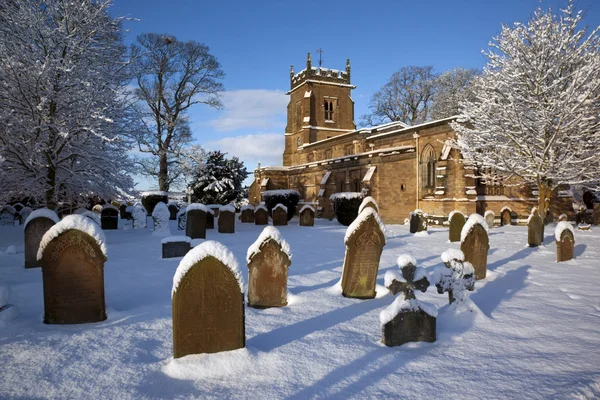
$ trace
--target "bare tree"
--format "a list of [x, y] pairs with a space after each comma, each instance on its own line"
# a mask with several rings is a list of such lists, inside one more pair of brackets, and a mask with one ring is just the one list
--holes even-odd
[[132, 56], [135, 60], [134, 68], [137, 84], [135, 93], [140, 102], [140, 116], [143, 126], [136, 136], [139, 151], [150, 156], [139, 160], [142, 174], [158, 178], [159, 190], [168, 191], [171, 184], [182, 176], [182, 158], [192, 139], [186, 112], [195, 104], [205, 104], [219, 109], [222, 105], [217, 94], [225, 89], [220, 81], [225, 76], [217, 59], [209, 53], [209, 48], [204, 44], [192, 41], [182, 42], [171, 36], [152, 33], [138, 35], [137, 42], [132, 47]]
[[430, 115], [431, 119], [440, 119], [453, 116], [459, 114], [459, 102], [473, 97], [470, 89], [470, 85], [474, 77], [480, 72], [476, 69], [468, 69], [456, 67], [439, 75], [435, 83], [435, 91], [430, 110]]
[[402, 68], [393, 74], [387, 83], [377, 92], [372, 96], [369, 106], [371, 113], [361, 116], [363, 125], [376, 125], [392, 121], [400, 121], [410, 125], [418, 124], [429, 119], [429, 111], [434, 93], [435, 82], [437, 77], [432, 66], [408, 66]]

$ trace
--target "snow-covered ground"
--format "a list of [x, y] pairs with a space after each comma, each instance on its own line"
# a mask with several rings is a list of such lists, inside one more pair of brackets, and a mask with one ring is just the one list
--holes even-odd
[[[412, 254], [430, 273], [441, 264], [441, 252], [459, 245], [447, 243], [448, 229], [432, 229], [427, 236], [411, 236], [407, 226], [388, 226], [393, 233], [384, 249], [378, 277], [378, 297], [369, 301], [343, 298], [337, 285], [343, 264], [345, 228], [335, 222], [317, 220], [314, 227], [299, 227], [295, 218], [288, 227], [278, 227], [294, 253], [289, 273], [289, 306], [263, 310], [246, 308], [246, 349], [216, 354], [190, 356], [172, 361], [171, 286], [179, 259], [161, 260], [161, 237], [153, 236], [150, 229], [106, 231], [108, 258], [105, 268], [105, 287], [108, 319], [100, 323], [68, 326], [43, 324], [43, 302], [41, 269], [23, 269], [23, 232], [21, 227], [0, 227], [0, 279], [12, 286], [11, 303], [17, 305], [21, 314], [0, 331], [0, 398], [101, 398], [108, 399], [179, 398], [342, 398], [554, 399], [600, 398], [600, 226], [589, 232], [576, 231], [575, 260], [556, 264], [553, 225], [546, 228], [544, 247], [527, 248], [527, 228], [510, 226], [491, 230], [487, 279], [477, 282], [471, 298], [481, 311], [455, 316], [447, 308], [447, 294], [439, 295], [433, 286], [416, 296], [439, 307], [436, 343], [413, 343], [391, 348], [381, 345], [379, 313], [395, 299], [383, 287], [383, 277], [402, 253]], [[236, 255], [247, 283], [246, 251], [262, 231], [262, 226], [236, 223], [236, 234], [221, 234], [209, 229], [206, 237], [223, 243]], [[178, 234], [174, 221], [170, 221], [172, 234]], [[10, 245], [16, 247], [16, 255], [6, 251]]]

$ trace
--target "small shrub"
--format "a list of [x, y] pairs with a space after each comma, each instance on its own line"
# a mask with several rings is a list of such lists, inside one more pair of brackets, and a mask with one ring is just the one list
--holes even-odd
[[155, 206], [160, 202], [167, 204], [168, 202], [168, 192], [163, 192], [157, 191], [155, 192], [148, 192], [142, 193], [141, 202], [146, 210], [148, 215], [151, 216]]
[[363, 194], [360, 192], [341, 192], [339, 193], [335, 193], [330, 196], [334, 212], [339, 223], [345, 226], [349, 226], [354, 221], [358, 215], [358, 211], [363, 199]]
[[288, 221], [292, 219], [295, 214], [296, 207], [300, 199], [300, 195], [298, 191], [294, 190], [271, 190], [269, 191], [264, 191], [262, 194], [262, 199], [265, 203], [265, 205], [270, 213], [275, 206], [280, 203], [287, 207], [287, 213]]

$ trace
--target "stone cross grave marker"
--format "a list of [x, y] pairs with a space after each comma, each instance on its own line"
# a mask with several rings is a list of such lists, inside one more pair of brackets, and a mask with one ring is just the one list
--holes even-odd
[[248, 305], [256, 308], [279, 307], [287, 305], [287, 290], [288, 270], [291, 263], [291, 257], [288, 243], [282, 238], [280, 232], [275, 228], [267, 225], [255, 243], [248, 249], [247, 264], [249, 272], [248, 281]]
[[235, 233], [235, 208], [229, 205], [228, 206], [224, 206], [220, 208], [219, 212], [218, 225], [218, 233]]
[[543, 243], [543, 239], [544, 225], [542, 220], [536, 208], [534, 208], [528, 220], [527, 227], [528, 225], [528, 245], [531, 247], [535, 247], [539, 246]]
[[250, 204], [243, 206], [241, 209], [241, 222], [244, 223], [254, 223], [254, 207]]
[[449, 238], [450, 242], [460, 242], [461, 232], [464, 225], [466, 221], [465, 217], [463, 213], [459, 211], [455, 211], [450, 215]]
[[463, 228], [461, 235], [461, 245], [460, 249], [464, 253], [465, 261], [470, 262], [475, 270], [475, 276], [477, 280], [483, 279], [486, 277], [487, 267], [487, 259], [489, 247], [489, 240], [484, 218], [477, 214], [472, 214]]
[[208, 211], [206, 206], [202, 204], [197, 203], [193, 203], [188, 206], [186, 210], [187, 215], [186, 218], [186, 235], [193, 239], [201, 238], [206, 239], [206, 222], [207, 220], [206, 215]]
[[314, 226], [315, 210], [311, 206], [307, 205], [306, 205], [304, 206], [303, 206], [299, 213], [299, 225], [302, 226]]
[[288, 225], [287, 210], [287, 208], [282, 204], [277, 204], [273, 209], [272, 211], [273, 223], [274, 226], [283, 226]]
[[104, 264], [107, 260], [104, 250], [104, 237], [100, 228], [87, 218], [79, 215], [72, 215], [66, 217], [60, 222], [52, 227], [44, 236], [38, 252], [38, 258], [42, 267], [45, 312], [44, 317], [44, 322], [50, 324], [76, 324], [102, 321], [106, 319], [104, 289]]
[[574, 258], [574, 246], [575, 242], [574, 235], [574, 231], [572, 225], [568, 222], [559, 222], [555, 230], [555, 235], [557, 250], [557, 262], [561, 262], [570, 260]]
[[461, 303], [466, 305], [468, 298], [468, 291], [473, 291], [475, 283], [475, 271], [473, 267], [470, 263], [464, 261], [464, 255], [461, 250], [450, 249], [440, 255], [445, 266], [437, 267], [434, 274], [434, 284], [436, 285], [438, 293], [441, 294], [448, 292], [449, 303], [453, 303], [457, 300]]
[[494, 225], [495, 214], [494, 213], [492, 210], [489, 210], [485, 212], [485, 214], [484, 218], [488, 226], [488, 229], [492, 229]]
[[31, 217], [26, 223], [24, 230], [24, 246], [25, 268], [30, 268], [41, 267], [37, 259], [38, 248], [43, 237], [46, 232], [59, 221], [58, 216], [52, 211], [48, 209], [41, 209], [32, 212]]
[[265, 206], [259, 206], [255, 209], [254, 218], [255, 225], [268, 225], [268, 212]]
[[172, 294], [172, 306], [174, 357], [178, 358], [190, 354], [213, 353], [232, 350], [245, 347], [245, 314], [243, 286], [235, 258], [226, 247], [216, 241], [206, 241], [192, 249], [180, 263], [174, 276]]
[[102, 229], [107, 230], [113, 230], [118, 229], [119, 212], [118, 209], [110, 205], [106, 205], [102, 210], [100, 216]]
[[375, 288], [381, 253], [386, 242], [382, 223], [377, 213], [372, 208], [368, 208], [363, 211], [347, 229], [345, 240], [346, 249], [342, 277], [342, 293], [345, 297], [349, 297], [365, 299], [374, 298], [376, 294]]
[[398, 264], [401, 269], [401, 274], [394, 270], [388, 270], [385, 275], [385, 286], [395, 295], [401, 293], [392, 305], [381, 312], [380, 317], [382, 332], [382, 342], [388, 346], [399, 346], [408, 342], [434, 342], [436, 338], [436, 321], [437, 311], [434, 306], [418, 301], [415, 296], [415, 290], [426, 291], [430, 284], [424, 269], [416, 267], [416, 260], [410, 255], [401, 255], [398, 259]]

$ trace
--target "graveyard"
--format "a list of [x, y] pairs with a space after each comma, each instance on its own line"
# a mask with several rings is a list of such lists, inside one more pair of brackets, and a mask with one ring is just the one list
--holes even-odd
[[[90, 237], [72, 234], [69, 240], [83, 243], [80, 258], [93, 257], [89, 268], [103, 268], [104, 304], [80, 304], [93, 308], [94, 322], [71, 324], [44, 323], [44, 319], [57, 316], [45, 310], [44, 285], [51, 285], [61, 299], [68, 299], [66, 283], [43, 279], [44, 266], [54, 258], [56, 243], [44, 239], [40, 269], [25, 262], [33, 258], [25, 252], [23, 225], [0, 226], [0, 274], [11, 289], [9, 303], [19, 309], [17, 317], [0, 321], [0, 398], [376, 398], [597, 398], [600, 394], [600, 294], [597, 287], [600, 280], [600, 230], [596, 225], [585, 231], [546, 225], [541, 246], [530, 247], [527, 226], [497, 225], [486, 233], [489, 245], [485, 275], [476, 274], [479, 257], [460, 253], [461, 244], [480, 248], [486, 244], [466, 237], [450, 243], [448, 226], [432, 226], [413, 235], [410, 224], [384, 226], [369, 208], [348, 228], [333, 220], [314, 218], [314, 225], [301, 223], [298, 215], [275, 229], [269, 217], [267, 231], [258, 223], [242, 223], [238, 213], [229, 229], [214, 215], [214, 228], [203, 227], [194, 240], [186, 239], [176, 220], [169, 220], [166, 233], [162, 206], [143, 222], [120, 219], [115, 230], [110, 220], [102, 231], [82, 216], [69, 217], [70, 227], [83, 224]], [[207, 287], [205, 303], [224, 312], [216, 317], [235, 323], [233, 350], [199, 354], [203, 349], [185, 350], [186, 329], [193, 331], [207, 321], [192, 319], [179, 311], [195, 298], [184, 290], [183, 276], [193, 263], [214, 240], [238, 263], [225, 294], [225, 285], [210, 287], [210, 270], [197, 280]], [[384, 344], [383, 321], [393, 331], [398, 304], [419, 304], [429, 316], [427, 336], [392, 348], [397, 335]], [[350, 274], [342, 280], [347, 244], [351, 258], [360, 258], [374, 277], [375, 293], [366, 292]], [[574, 238], [573, 259], [557, 263], [557, 238]], [[260, 274], [272, 276], [271, 285], [287, 281], [287, 292], [259, 292]], [[163, 259], [162, 244], [181, 243], [183, 251]], [[383, 235], [371, 234], [365, 242], [354, 238], [367, 227], [381, 228]], [[484, 217], [466, 218], [467, 230], [479, 230]], [[187, 221], [211, 213], [207, 207], [193, 207]], [[106, 240], [91, 256], [86, 247], [103, 234]], [[260, 263], [280, 262], [280, 269], [262, 273]], [[174, 354], [174, 320], [178, 327], [180, 354]], [[451, 298], [455, 305], [467, 301], [469, 306], [461, 308], [448, 304]], [[220, 210], [230, 224], [231, 210]], [[214, 334], [198, 344], [209, 346]], [[164, 234], [181, 235], [170, 240]], [[382, 246], [379, 262], [373, 262]], [[96, 280], [85, 274], [85, 282]]]

